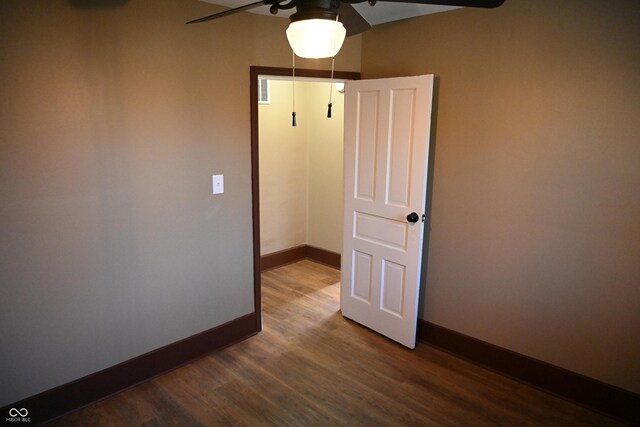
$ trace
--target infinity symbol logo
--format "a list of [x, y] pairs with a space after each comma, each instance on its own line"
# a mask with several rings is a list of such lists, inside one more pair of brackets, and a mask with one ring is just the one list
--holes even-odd
[[26, 417], [28, 414], [28, 410], [25, 408], [18, 409], [14, 408], [12, 408], [9, 410], [9, 414], [11, 417], [15, 417], [19, 416], [22, 417]]

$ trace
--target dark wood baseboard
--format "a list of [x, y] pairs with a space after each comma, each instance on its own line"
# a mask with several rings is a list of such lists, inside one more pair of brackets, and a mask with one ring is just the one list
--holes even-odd
[[31, 419], [31, 425], [38, 425], [98, 401], [162, 374], [212, 352], [236, 343], [256, 334], [256, 313], [252, 313], [216, 327], [157, 349], [121, 363], [6, 406], [0, 410], [3, 418], [10, 408], [26, 408]]
[[306, 244], [294, 247], [261, 256], [260, 259], [261, 271], [263, 271], [291, 263], [306, 258]]
[[333, 252], [323, 249], [308, 245], [306, 247], [306, 257], [317, 262], [337, 269], [341, 269], [341, 254]]
[[340, 254], [323, 249], [308, 245], [301, 245], [295, 247], [279, 251], [261, 256], [261, 271], [279, 267], [297, 261], [307, 258], [322, 264], [338, 269], [340, 269], [341, 263], [341, 256]]
[[616, 387], [544, 362], [494, 345], [419, 319], [418, 330], [418, 337], [428, 344], [492, 370], [520, 381], [627, 422], [640, 426], [640, 395]]

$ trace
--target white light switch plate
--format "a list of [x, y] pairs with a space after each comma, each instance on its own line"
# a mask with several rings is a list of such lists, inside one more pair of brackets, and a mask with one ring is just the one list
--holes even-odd
[[224, 193], [224, 180], [223, 175], [219, 174], [221, 175], [213, 175], [212, 181], [213, 189], [213, 194], [220, 194]]

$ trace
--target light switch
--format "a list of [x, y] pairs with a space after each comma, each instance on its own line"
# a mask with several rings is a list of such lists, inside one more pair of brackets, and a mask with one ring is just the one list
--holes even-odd
[[213, 185], [213, 194], [220, 194], [224, 193], [224, 181], [223, 176], [224, 175], [221, 174], [217, 175], [213, 175], [212, 183]]

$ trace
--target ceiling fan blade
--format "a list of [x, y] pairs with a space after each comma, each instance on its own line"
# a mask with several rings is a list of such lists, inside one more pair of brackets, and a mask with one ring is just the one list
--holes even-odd
[[346, 30], [346, 36], [352, 36], [363, 32], [371, 28], [371, 25], [349, 4], [341, 2], [338, 12], [340, 22], [342, 22]]
[[412, 3], [419, 4], [429, 4], [433, 5], [454, 6], [470, 7], [481, 8], [494, 8], [498, 7], [503, 4], [506, 0], [431, 0], [381, 0], [379, 1], [392, 2]]
[[226, 16], [241, 12], [258, 7], [263, 5], [272, 4], [265, 1], [259, 1], [242, 6], [204, 17], [187, 22], [187, 24], [197, 23], [209, 21], [215, 19], [221, 18]]

